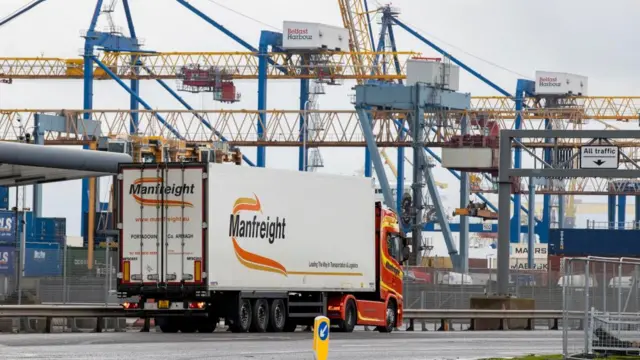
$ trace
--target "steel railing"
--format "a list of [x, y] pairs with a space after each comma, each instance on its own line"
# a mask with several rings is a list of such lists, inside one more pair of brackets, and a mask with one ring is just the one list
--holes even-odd
[[[99, 306], [86, 304], [78, 305], [66, 305], [0, 305], [0, 318], [44, 318], [46, 322], [44, 332], [50, 332], [53, 324], [52, 320], [62, 318], [70, 319], [81, 318], [93, 318], [97, 319], [95, 331], [102, 331], [105, 318], [140, 318], [145, 316], [144, 312], [134, 311], [125, 311], [120, 305], [103, 305]], [[406, 309], [403, 314], [403, 318], [411, 323], [409, 330], [413, 330], [413, 321], [440, 321], [443, 325], [450, 320], [469, 320], [473, 324], [476, 320], [485, 319], [497, 319], [501, 321], [514, 320], [527, 320], [531, 323], [536, 320], [552, 320], [555, 324], [551, 327], [557, 329], [559, 321], [564, 318], [574, 320], [584, 318], [581, 312], [564, 312], [560, 310], [487, 310], [465, 309]]]

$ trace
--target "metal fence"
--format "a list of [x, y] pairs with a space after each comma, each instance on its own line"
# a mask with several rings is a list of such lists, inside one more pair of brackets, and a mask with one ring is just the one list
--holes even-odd
[[[88, 268], [88, 248], [64, 247], [57, 249], [39, 249], [26, 253], [24, 277], [18, 282], [18, 268], [15, 276], [9, 276], [5, 277], [4, 296], [4, 303], [18, 303], [18, 297], [23, 304], [34, 303], [119, 303], [116, 293], [116, 278], [118, 266], [118, 254], [117, 249], [111, 248], [95, 249], [93, 255], [93, 265], [91, 269]], [[36, 260], [29, 260], [33, 256]], [[38, 260], [43, 260], [39, 264]]]
[[[422, 267], [405, 267], [404, 291], [405, 305], [406, 309], [469, 309], [471, 298], [482, 297], [494, 294], [497, 289], [497, 270], [490, 268], [471, 268], [468, 274], [459, 274], [450, 269], [442, 269]], [[522, 298], [535, 298], [536, 308], [542, 310], [562, 310], [562, 287], [557, 283], [562, 274], [558, 271], [540, 270], [520, 270], [512, 269], [510, 273], [510, 286], [509, 291], [512, 295]], [[520, 267], [513, 263], [511, 267]], [[527, 263], [523, 259], [522, 264]]]
[[[592, 358], [596, 355], [640, 355], [640, 296], [638, 279], [640, 279], [640, 260], [590, 257], [563, 259], [563, 275], [560, 281], [563, 292], [563, 324], [567, 324], [563, 329], [563, 353], [565, 358], [578, 359]], [[571, 312], [581, 313], [581, 320], [568, 321], [568, 315]], [[579, 334], [575, 333], [572, 329], [580, 329]]]

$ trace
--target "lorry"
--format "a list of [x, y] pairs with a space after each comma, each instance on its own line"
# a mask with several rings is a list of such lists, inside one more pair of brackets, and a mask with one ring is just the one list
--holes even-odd
[[118, 297], [130, 300], [123, 303], [123, 308], [145, 318], [153, 318], [162, 332], [212, 332], [223, 319], [231, 332], [293, 332], [299, 326], [311, 326], [316, 316], [327, 316], [338, 331], [351, 332], [356, 325], [372, 326], [381, 332], [390, 332], [402, 323], [403, 307], [403, 265], [411, 251], [408, 239], [403, 235], [396, 213], [375, 200], [374, 189], [369, 178], [241, 166], [221, 163], [137, 163], [121, 164], [116, 179], [116, 222], [119, 233], [120, 268], [117, 277]]

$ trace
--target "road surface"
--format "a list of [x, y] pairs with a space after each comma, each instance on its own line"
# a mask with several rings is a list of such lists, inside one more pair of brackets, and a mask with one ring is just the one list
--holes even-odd
[[[136, 359], [161, 359], [184, 360], [190, 359], [267, 360], [312, 360], [312, 333], [300, 332], [281, 334], [235, 334], [220, 332], [209, 334], [174, 334], [129, 332], [123, 333], [69, 333], [47, 334], [0, 334], [0, 359]], [[460, 332], [408, 332], [400, 331], [389, 334], [373, 332], [356, 331], [350, 334], [331, 333], [330, 338], [330, 360], [360, 359], [379, 360], [476, 359], [486, 357], [505, 357], [530, 354], [547, 354], [562, 353], [562, 331]], [[570, 335], [578, 340], [580, 333]]]

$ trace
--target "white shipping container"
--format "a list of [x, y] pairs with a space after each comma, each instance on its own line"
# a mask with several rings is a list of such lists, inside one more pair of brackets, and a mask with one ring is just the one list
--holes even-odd
[[[511, 243], [510, 246], [510, 257], [513, 259], [528, 259], [528, 244], [524, 243]], [[548, 244], [534, 244], [534, 248], [533, 250], [534, 254], [534, 258], [539, 259], [544, 259], [545, 261], [548, 257]]]
[[454, 169], [459, 168], [470, 168], [487, 169], [496, 167], [498, 164], [498, 150], [490, 148], [442, 148], [442, 166], [445, 168], [450, 168]]
[[369, 179], [365, 178], [250, 167], [209, 164], [209, 242], [207, 271], [210, 290], [323, 290], [374, 291], [376, 275], [374, 190]]
[[[528, 263], [528, 259], [524, 258], [510, 258], [509, 263], [510, 269], [515, 270], [529, 270]], [[548, 270], [548, 263], [547, 258], [534, 258], [533, 267], [534, 268], [530, 270], [537, 270], [544, 271]], [[497, 257], [488, 258], [488, 268], [493, 269], [497, 269], [498, 260]]]
[[322, 50], [349, 51], [349, 34], [347, 29], [339, 27], [315, 23], [304, 22], [284, 21], [283, 26], [283, 48], [295, 50]]
[[536, 94], [545, 95], [561, 95], [588, 96], [588, 78], [584, 76], [574, 74], [558, 72], [536, 71], [536, 77], [535, 90]]
[[189, 284], [202, 278], [202, 266], [195, 261], [201, 262], [204, 253], [203, 222], [205, 183], [203, 166], [178, 166], [156, 170], [153, 166], [142, 169], [137, 167], [123, 168], [121, 175], [121, 232], [122, 261], [128, 263], [128, 271], [123, 271], [130, 274], [130, 283], [147, 283], [166, 282], [170, 284], [178, 284], [182, 280]]
[[431, 86], [438, 86], [444, 84], [444, 88], [455, 91], [459, 91], [459, 67], [453, 64], [421, 59], [408, 59], [406, 67], [407, 81], [407, 85], [411, 86], [419, 82], [421, 83], [425, 83]]

